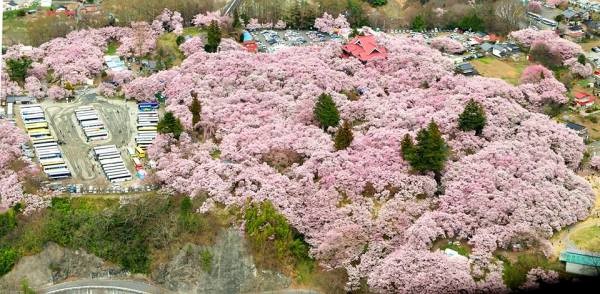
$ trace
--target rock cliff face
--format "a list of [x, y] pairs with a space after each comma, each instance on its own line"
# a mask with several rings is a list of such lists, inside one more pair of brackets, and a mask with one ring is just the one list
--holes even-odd
[[[193, 244], [187, 244], [168, 263], [160, 265], [150, 276], [153, 281], [163, 287], [174, 292], [183, 293], [239, 293], [283, 290], [289, 287], [292, 280], [280, 273], [258, 270], [254, 264], [250, 255], [246, 249], [243, 236], [238, 230], [229, 229], [222, 232], [213, 246], [200, 246]], [[80, 250], [71, 250], [50, 242], [41, 253], [31, 256], [23, 257], [11, 271], [0, 279], [0, 293], [15, 293], [19, 291], [23, 282], [27, 283], [30, 288], [39, 289], [68, 280], [89, 279], [130, 279], [134, 278], [117, 266], [110, 264], [95, 256]], [[144, 275], [135, 275], [136, 279], [149, 280]]]
[[129, 274], [116, 266], [108, 264], [101, 259], [93, 255], [83, 251], [64, 248], [54, 243], [49, 243], [42, 252], [36, 255], [23, 257], [15, 266], [11, 272], [0, 278], [0, 289], [10, 292], [20, 288], [22, 283], [26, 282], [30, 288], [37, 288], [61, 282], [68, 278], [92, 278], [115, 277], [124, 277]]
[[255, 292], [286, 289], [291, 283], [291, 279], [279, 273], [268, 271], [261, 271], [256, 268], [244, 245], [244, 240], [239, 231], [230, 229], [221, 233], [214, 245], [207, 247], [188, 244], [167, 264], [163, 265], [152, 274], [152, 279], [169, 290], [186, 293], [236, 293]]

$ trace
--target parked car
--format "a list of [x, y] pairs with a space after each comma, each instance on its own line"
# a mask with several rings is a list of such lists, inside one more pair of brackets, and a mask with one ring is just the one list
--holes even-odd
[[596, 53], [599, 53], [600, 51], [600, 47], [593, 47], [591, 50]]

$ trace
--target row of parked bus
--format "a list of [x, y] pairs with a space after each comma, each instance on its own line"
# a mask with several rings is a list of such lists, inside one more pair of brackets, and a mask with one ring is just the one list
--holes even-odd
[[66, 164], [56, 138], [51, 133], [42, 108], [39, 104], [26, 104], [21, 106], [20, 111], [26, 130], [32, 142], [35, 153], [38, 158], [43, 170], [47, 175], [49, 179], [54, 180], [63, 179], [71, 177], [71, 173]]
[[135, 139], [137, 146], [145, 150], [150, 145], [157, 135], [157, 128], [159, 119], [158, 112], [159, 104], [156, 102], [143, 102], [138, 104], [137, 129], [138, 132]]
[[527, 16], [531, 19], [535, 21], [540, 22], [548, 26], [555, 27], [558, 25], [558, 21], [557, 23], [556, 21], [551, 19], [545, 18], [541, 15], [531, 12], [527, 12]]
[[95, 109], [91, 106], [82, 106], [78, 107], [75, 113], [77, 120], [82, 128], [88, 142], [103, 140], [108, 139], [108, 133], [103, 123], [100, 119]]
[[119, 182], [128, 181], [132, 179], [132, 177], [129, 171], [126, 167], [120, 152], [115, 145], [107, 145], [103, 146], [98, 146], [93, 148], [95, 158], [100, 164], [104, 173], [110, 182], [114, 183]]

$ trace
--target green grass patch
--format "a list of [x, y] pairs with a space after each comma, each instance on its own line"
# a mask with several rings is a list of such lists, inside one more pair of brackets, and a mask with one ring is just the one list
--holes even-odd
[[457, 252], [461, 255], [464, 256], [468, 257], [470, 255], [471, 251], [471, 249], [465, 246], [455, 244], [451, 242], [449, 242], [446, 244], [441, 246], [440, 249], [440, 250], [451, 249]]
[[117, 51], [117, 49], [119, 46], [118, 42], [114, 41], [112, 41], [108, 43], [107, 46], [106, 54], [109, 55], [116, 55]]
[[217, 149], [214, 149], [210, 151], [210, 155], [213, 159], [217, 160], [215, 159], [220, 159], [221, 154], [221, 150]]
[[592, 227], [581, 228], [574, 232], [570, 235], [570, 239], [581, 249], [594, 252], [600, 252], [600, 226], [590, 226]]
[[201, 28], [195, 27], [187, 27], [183, 29], [183, 35], [188, 35], [195, 36], [200, 34], [202, 30]]
[[486, 64], [489, 64], [493, 62], [495, 60], [492, 57], [486, 56], [484, 57], [477, 59], [479, 62]]
[[508, 258], [502, 255], [498, 254], [495, 255], [498, 259], [504, 262], [503, 276], [503, 280], [506, 286], [514, 290], [521, 286], [526, 280], [527, 273], [534, 268], [542, 268], [546, 270], [553, 270], [559, 272], [563, 272], [564, 268], [560, 262], [556, 261], [550, 261], [540, 253], [522, 252], [517, 255], [516, 261], [511, 262]]

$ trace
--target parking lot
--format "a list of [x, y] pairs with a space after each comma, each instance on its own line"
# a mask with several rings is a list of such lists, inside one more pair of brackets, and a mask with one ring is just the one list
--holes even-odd
[[[44, 101], [42, 104], [47, 114], [50, 127], [59, 141], [61, 149], [71, 168], [72, 178], [64, 183], [92, 185], [102, 187], [109, 184], [98, 163], [92, 156], [91, 151], [93, 147], [101, 145], [116, 145], [120, 150], [124, 150], [132, 142], [135, 131], [135, 119], [136, 103], [117, 100], [108, 100], [96, 95], [94, 90], [89, 90], [78, 94], [77, 99], [71, 103]], [[108, 140], [88, 142], [75, 117], [75, 111], [79, 106], [89, 105], [95, 108], [109, 133]], [[135, 170], [126, 152], [122, 152], [126, 159], [127, 167], [133, 174]]]
[[254, 40], [256, 40], [260, 52], [274, 52], [281, 48], [293, 46], [301, 46], [324, 42], [331, 40], [336, 40], [341, 42], [341, 40], [338, 36], [334, 36], [315, 31], [283, 30], [285, 31], [277, 30], [255, 30], [250, 32]]

